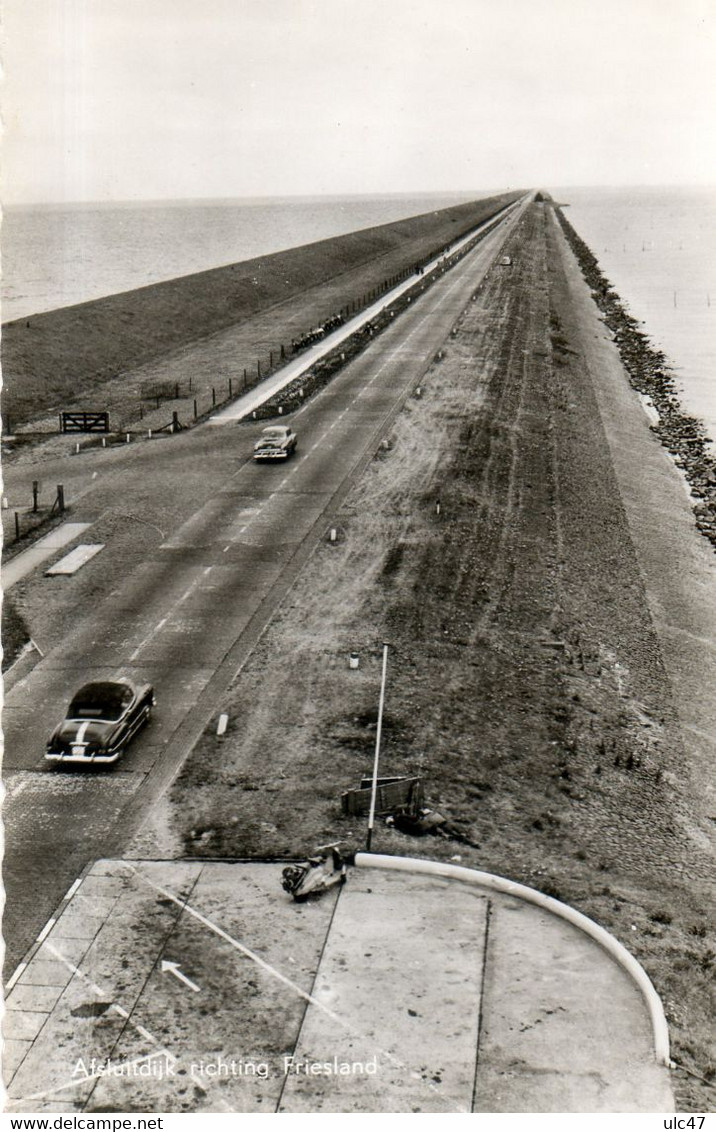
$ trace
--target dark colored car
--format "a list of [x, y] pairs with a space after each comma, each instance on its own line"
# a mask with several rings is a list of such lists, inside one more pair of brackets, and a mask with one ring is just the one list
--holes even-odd
[[297, 438], [290, 426], [269, 426], [263, 430], [261, 435], [254, 445], [254, 460], [277, 460], [286, 459], [295, 452], [297, 445]]
[[155, 701], [152, 685], [137, 686], [126, 677], [117, 679], [89, 683], [80, 688], [70, 703], [65, 720], [55, 729], [48, 743], [45, 758], [60, 764], [104, 765], [116, 762], [138, 730], [149, 721]]

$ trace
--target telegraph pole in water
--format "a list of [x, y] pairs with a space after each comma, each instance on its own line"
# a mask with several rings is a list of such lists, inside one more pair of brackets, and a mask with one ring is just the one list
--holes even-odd
[[377, 792], [378, 773], [382, 727], [382, 723], [385, 693], [387, 666], [388, 645], [384, 643], [381, 685], [378, 716], [371, 796], [366, 846], [366, 851], [369, 852], [371, 848], [372, 835], [374, 823]]

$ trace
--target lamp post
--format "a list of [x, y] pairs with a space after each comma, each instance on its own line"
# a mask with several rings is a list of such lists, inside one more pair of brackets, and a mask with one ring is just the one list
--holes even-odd
[[376, 741], [370, 806], [366, 845], [366, 852], [370, 851], [374, 824], [377, 790], [377, 786], [383, 713], [385, 694], [388, 649], [388, 645], [383, 643], [383, 656], [381, 686], [377, 726]]

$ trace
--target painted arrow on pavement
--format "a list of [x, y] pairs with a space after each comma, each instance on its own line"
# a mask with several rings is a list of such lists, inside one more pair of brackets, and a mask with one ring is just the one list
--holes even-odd
[[188, 987], [195, 992], [200, 992], [200, 987], [191, 980], [181, 971], [178, 963], [171, 961], [162, 960], [161, 965], [161, 973], [169, 971]]

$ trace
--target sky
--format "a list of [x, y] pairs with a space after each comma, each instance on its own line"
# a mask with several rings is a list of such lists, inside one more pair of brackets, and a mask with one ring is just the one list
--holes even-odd
[[360, 193], [463, 192], [578, 185], [716, 184], [716, 0], [3, 0], [2, 195], [6, 203], [216, 198]]

